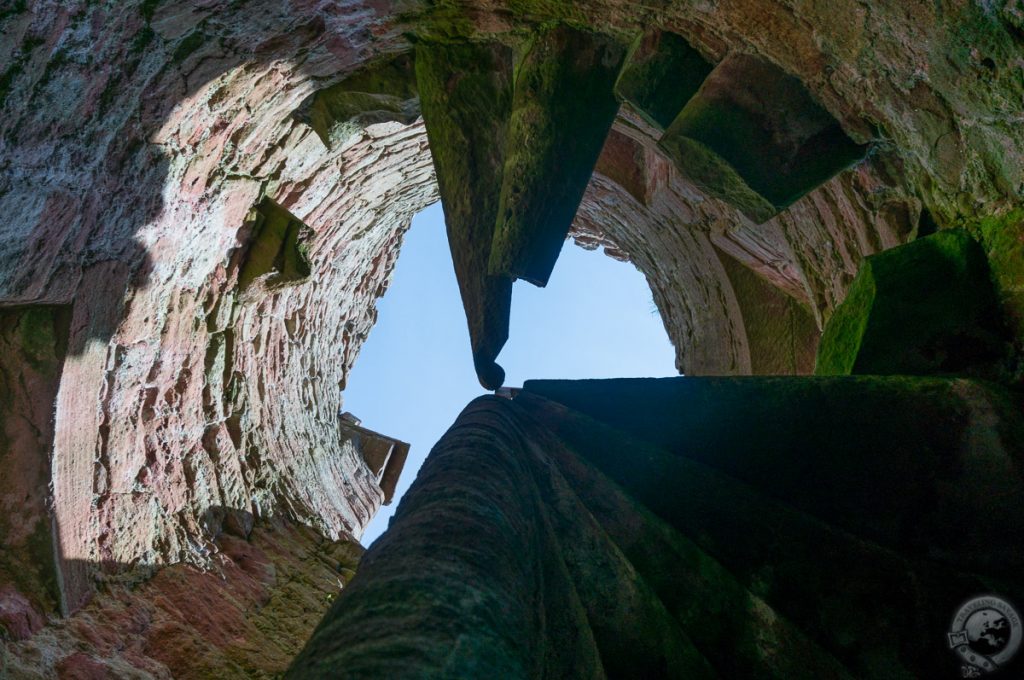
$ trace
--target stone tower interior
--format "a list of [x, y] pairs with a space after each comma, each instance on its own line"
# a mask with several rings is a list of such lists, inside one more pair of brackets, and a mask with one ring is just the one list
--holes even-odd
[[[883, 678], [1024, 677], [1024, 411], [1024, 1], [991, 0], [0, 0], [0, 678]], [[375, 318], [413, 216], [440, 199], [470, 340], [464, 356], [490, 394], [471, 402], [432, 450], [384, 535], [366, 552], [357, 541], [382, 504], [392, 502], [409, 444], [339, 416], [346, 380]], [[683, 375], [666, 379], [537, 380], [506, 387], [498, 357], [508, 338], [513, 281], [545, 286], [561, 250], [577, 244], [629, 261], [645, 276]]]

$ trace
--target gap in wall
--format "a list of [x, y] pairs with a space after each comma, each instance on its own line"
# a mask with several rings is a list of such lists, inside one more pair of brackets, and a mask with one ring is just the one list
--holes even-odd
[[[364, 426], [412, 444], [393, 503], [382, 508], [363, 534], [362, 543], [368, 546], [386, 529], [389, 520], [432, 447], [469, 401], [485, 392], [474, 373], [465, 318], [448, 249], [440, 202], [418, 213], [405, 237], [389, 290], [378, 303], [378, 319], [349, 374], [343, 408], [361, 419]], [[513, 294], [510, 338], [498, 361], [506, 370], [506, 386], [518, 386], [530, 378], [662, 377], [676, 375], [675, 355], [643, 275], [630, 264], [616, 261], [597, 251], [586, 251], [567, 242], [546, 289], [517, 281]]]

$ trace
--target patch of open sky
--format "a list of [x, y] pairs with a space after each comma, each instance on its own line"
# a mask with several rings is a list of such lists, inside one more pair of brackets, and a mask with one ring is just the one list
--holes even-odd
[[[438, 202], [418, 214], [406, 235], [390, 286], [378, 305], [378, 320], [358, 356], [344, 392], [344, 409], [361, 419], [363, 426], [412, 444], [392, 505], [382, 508], [361, 537], [367, 547], [383, 533], [404, 492], [408, 489], [429, 451], [471, 399], [487, 392], [479, 384], [473, 369], [467, 328], [447, 243], [442, 210]], [[546, 289], [518, 281], [514, 287], [509, 340], [497, 362], [506, 370], [506, 386], [518, 386], [531, 378], [558, 378], [659, 377], [676, 375], [674, 353], [644, 277], [632, 264], [615, 261], [599, 251], [586, 251], [567, 242]]]

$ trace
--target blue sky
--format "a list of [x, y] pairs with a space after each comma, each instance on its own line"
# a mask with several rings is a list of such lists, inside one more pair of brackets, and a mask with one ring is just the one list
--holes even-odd
[[[358, 356], [344, 392], [344, 409], [361, 418], [363, 426], [411, 443], [410, 454], [398, 485], [394, 504], [382, 508], [361, 539], [367, 546], [387, 528], [387, 523], [429, 451], [469, 401], [486, 392], [478, 383], [473, 369], [466, 323], [447, 244], [442, 211], [439, 202], [417, 215], [404, 241], [389, 290], [378, 303], [379, 318]], [[676, 375], [673, 351], [643, 275], [630, 264], [615, 261], [598, 251], [587, 251], [567, 242], [546, 288], [518, 281], [514, 286], [509, 340], [497, 361], [506, 371], [506, 386], [519, 386], [530, 378], [583, 378], [661, 376]]]

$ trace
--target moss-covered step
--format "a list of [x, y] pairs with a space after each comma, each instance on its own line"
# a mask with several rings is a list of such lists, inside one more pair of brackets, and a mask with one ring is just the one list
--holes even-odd
[[616, 82], [615, 91], [620, 100], [627, 102], [651, 124], [660, 130], [666, 129], [698, 90], [713, 68], [702, 56], [678, 34], [653, 29], [639, 36], [630, 49], [626, 62]]
[[264, 198], [249, 213], [246, 220], [252, 223], [251, 237], [238, 280], [239, 290], [244, 291], [260, 279], [268, 289], [296, 283], [306, 279], [312, 272], [304, 244], [300, 238], [302, 232], [308, 229], [298, 218], [269, 198]]
[[497, 226], [489, 263], [490, 273], [525, 280], [541, 287], [546, 284], [573, 220], [619, 106], [613, 89], [626, 49], [612, 37], [559, 25], [538, 33], [529, 43], [516, 71]]
[[1006, 353], [1005, 333], [985, 254], [979, 244], [962, 230], [943, 231], [866, 258], [843, 300], [826, 324], [818, 352], [815, 371], [818, 375], [884, 374], [985, 373], [985, 367], [995, 365]]
[[[984, 571], [971, 573], [959, 558], [946, 565], [931, 559], [926, 548], [882, 545], [863, 533], [847, 529], [860, 521], [835, 521], [834, 505], [857, 516], [864, 511], [853, 503], [796, 506], [787, 492], [780, 498], [777, 482], [799, 477], [806, 488], [822, 482], [832, 493], [860, 495], [860, 479], [819, 461], [776, 464], [778, 475], [765, 475], [750, 484], [719, 468], [717, 454], [723, 453], [731, 465], [744, 462], [737, 455], [760, 460], [759, 447], [776, 443], [752, 438], [738, 449], [706, 451], [705, 463], [654, 446], [525, 391], [512, 402], [549, 427], [578, 457], [555, 454], [570, 486], [577, 491], [589, 511], [673, 613], [721, 678], [946, 678], [956, 667], [956, 657], [935, 654], [933, 639], [947, 631], [952, 610], [973, 593], [994, 591], [1016, 602], [1022, 592], [1020, 576], [1011, 569], [997, 579]], [[888, 523], [885, 511], [892, 499], [881, 492], [866, 512]], [[963, 503], [958, 528], [982, 521], [968, 501]], [[643, 408], [667, 408], [666, 421], [679, 406], [694, 404], [644, 401]], [[703, 439], [702, 427], [718, 430], [716, 421], [688, 422], [696, 436]], [[975, 486], [963, 496], [988, 497], [985, 487]], [[860, 379], [887, 382], [899, 393], [904, 387], [892, 378]], [[916, 445], [914, 455], [931, 455], [926, 446]], [[861, 455], [881, 454], [863, 447]], [[602, 472], [615, 484], [602, 483]], [[847, 434], [841, 424], [835, 437]], [[858, 446], [854, 438], [843, 449]], [[914, 610], [912, 622], [904, 615]]]
[[[989, 383], [957, 378], [897, 376], [846, 376], [838, 377], [773, 377], [582, 380], [530, 380], [522, 390], [557, 402], [681, 457], [721, 472], [820, 520], [891, 550], [967, 570], [1004, 574], [1022, 573], [1024, 557], [1024, 425], [1017, 397]], [[620, 452], [619, 467], [628, 468], [635, 463]]]
[[[1006, 419], [1021, 420], [1015, 409], [988, 411], [980, 402], [999, 396], [984, 385], [960, 379], [870, 377], [623, 380], [530, 383], [512, 400], [484, 395], [470, 404], [432, 450], [384, 536], [368, 550], [353, 581], [345, 588], [285, 677], [292, 678], [718, 678], [941, 678], [956, 670], [957, 657], [934, 651], [945, 641], [952, 613], [967, 597], [989, 591], [1018, 602], [1024, 595], [1020, 572], [1021, 477], [1011, 469], [998, 440], [1019, 441]], [[556, 394], [581, 406], [578, 412], [536, 394]], [[947, 554], [950, 545], [989, 548]]]
[[494, 362], [508, 338], [513, 281], [507, 277], [489, 275], [488, 268], [498, 211], [512, 95], [513, 59], [512, 49], [498, 43], [422, 43], [416, 47], [416, 72], [423, 114], [444, 210], [449, 244], [467, 320], [475, 368], [481, 384], [488, 389], [496, 389], [503, 384], [504, 370]]
[[867, 148], [849, 139], [837, 121], [815, 101], [800, 81], [769, 62], [748, 54], [732, 54], [718, 64], [668, 128], [660, 144], [681, 170], [699, 187], [709, 194], [732, 204], [758, 223], [766, 221], [811, 190], [864, 157]]
[[303, 101], [293, 116], [313, 129], [328, 148], [339, 146], [360, 129], [372, 124], [393, 121], [411, 125], [419, 115], [419, 105], [412, 53], [403, 53], [370, 64], [336, 84], [318, 91]]
[[967, 227], [979, 240], [986, 252], [993, 277], [1008, 323], [1019, 345], [1024, 345], [1024, 210], [1019, 208], [1001, 215], [989, 216]]

